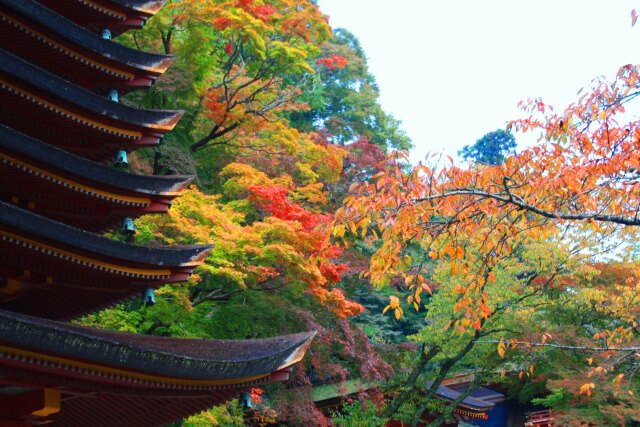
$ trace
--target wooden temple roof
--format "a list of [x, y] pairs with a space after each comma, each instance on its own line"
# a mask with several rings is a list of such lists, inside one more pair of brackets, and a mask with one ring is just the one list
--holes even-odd
[[[504, 395], [496, 391], [483, 387], [477, 387], [472, 391], [470, 395], [463, 399], [458, 405], [459, 407], [477, 412], [487, 412], [494, 408], [495, 403], [504, 400]], [[453, 388], [446, 385], [440, 385], [436, 391], [435, 396], [443, 400], [453, 402], [466, 390], [466, 386]], [[426, 381], [426, 388], [429, 389], [433, 383], [432, 381]]]
[[126, 47], [108, 40], [70, 21], [33, 0], [0, 0], [0, 47], [17, 54], [35, 64], [84, 87], [104, 93], [111, 89], [116, 89], [121, 93], [137, 87], [149, 86], [159, 75], [163, 74], [173, 61], [173, 56], [147, 53]]
[[186, 281], [195, 267], [203, 261], [212, 246], [202, 245], [159, 247], [151, 247], [128, 244], [97, 235], [41, 216], [0, 201], [0, 259], [4, 260], [0, 265], [0, 276], [4, 286], [0, 288], [0, 309], [36, 315], [46, 318], [65, 320], [80, 316], [141, 295], [146, 288], [156, 288], [164, 284]]
[[163, 6], [166, 0], [38, 0], [44, 5], [81, 26], [85, 27], [99, 33], [104, 28], [109, 28], [114, 37], [130, 29], [141, 28], [151, 16], [155, 15]]
[[157, 145], [167, 132], [173, 129], [182, 115], [182, 111], [166, 110], [149, 110], [133, 108], [107, 99], [50, 73], [23, 60], [0, 48], [0, 111], [2, 123], [37, 138], [41, 139], [77, 154], [97, 160], [113, 159], [120, 148], [131, 150], [141, 147]]
[[39, 141], [0, 124], [0, 200], [11, 202], [40, 214], [83, 229], [98, 232], [105, 232], [121, 225], [125, 217], [135, 218], [147, 213], [163, 213], [168, 210], [173, 199], [178, 196], [192, 180], [192, 176], [147, 176], [131, 174], [85, 159]]
[[[161, 425], [238, 396], [240, 391], [250, 386], [288, 379], [288, 368], [302, 358], [315, 333], [302, 333], [266, 339], [230, 340], [183, 339], [136, 335], [88, 328], [7, 312], [0, 310], [0, 395], [5, 384], [19, 385], [25, 393], [37, 387], [56, 385], [56, 391], [62, 395], [58, 402], [60, 411], [39, 419], [66, 426], [107, 425], [146, 426]], [[144, 409], [141, 414], [131, 411], [126, 402]], [[120, 396], [119, 404], [113, 401], [114, 394]]]
[[211, 249], [212, 245], [195, 245], [159, 247], [142, 246], [129, 244], [114, 240], [61, 223], [13, 206], [6, 203], [0, 202], [0, 227], [11, 230], [14, 232], [36, 237], [40, 240], [56, 244], [62, 247], [75, 249], [84, 254], [92, 254], [115, 260], [119, 259], [126, 260], [128, 264], [165, 267], [176, 266], [195, 266], [200, 264], [207, 252]]
[[308, 332], [265, 339], [223, 340], [171, 338], [127, 333], [96, 329], [19, 314], [0, 310], [0, 342], [7, 347], [19, 347], [35, 353], [67, 358], [98, 366], [119, 367], [131, 372], [158, 377], [159, 388], [170, 388], [181, 381], [194, 387], [207, 388], [243, 379], [251, 381], [283, 369], [300, 360], [300, 350], [307, 346], [315, 333]]

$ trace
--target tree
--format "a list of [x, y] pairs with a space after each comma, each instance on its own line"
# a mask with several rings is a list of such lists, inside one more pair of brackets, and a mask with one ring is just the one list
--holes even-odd
[[[599, 251], [611, 251], [614, 245], [621, 254], [625, 249], [624, 243], [637, 239], [640, 201], [639, 150], [640, 122], [623, 120], [626, 106], [640, 95], [638, 66], [621, 67], [614, 82], [595, 81], [593, 87], [559, 115], [537, 98], [522, 104], [526, 117], [509, 125], [520, 132], [541, 132], [540, 144], [506, 159], [503, 164], [465, 167], [421, 164], [406, 174], [407, 154], [393, 153], [384, 170], [374, 176], [375, 182], [360, 183], [338, 212], [333, 233], [339, 238], [350, 232], [382, 240], [371, 261], [369, 276], [374, 285], [383, 286], [399, 275], [407, 285], [407, 303], [421, 309], [422, 294], [435, 292], [428, 283], [430, 261], [447, 272], [451, 310], [449, 336], [467, 336], [466, 344], [460, 343], [457, 353], [443, 362], [428, 395], [434, 393], [440, 378], [482, 341], [496, 314], [506, 309], [495, 296], [499, 270], [503, 264], [518, 259], [518, 251], [533, 241], [572, 242], [570, 254], [576, 260]], [[633, 302], [640, 300], [640, 283], [634, 279], [620, 288], [610, 287], [611, 300], [594, 300], [590, 288], [579, 281], [568, 281], [559, 263], [553, 262], [547, 274], [530, 276], [542, 283], [536, 292], [552, 292], [584, 298], [585, 304], [596, 304], [595, 310], [612, 316], [604, 329], [589, 337], [582, 337], [584, 349], [603, 354], [629, 354], [640, 349], [640, 338], [637, 330], [638, 314]], [[574, 345], [569, 342], [549, 343], [541, 331], [536, 339], [508, 341], [505, 337], [494, 339], [499, 355], [507, 355], [508, 349], [555, 345], [569, 349]], [[436, 346], [424, 346], [410, 381], [415, 382], [428, 362], [439, 355], [443, 348]], [[626, 363], [609, 367], [599, 366], [600, 372], [624, 382], [624, 371], [631, 361], [625, 358]], [[595, 387], [584, 372], [585, 383], [572, 391], [577, 395], [588, 394]], [[402, 313], [401, 301], [390, 299], [390, 312]], [[529, 273], [525, 270], [517, 273], [528, 281]], [[423, 249], [420, 257], [414, 256], [416, 246]], [[517, 295], [510, 305], [521, 302]], [[427, 312], [433, 307], [429, 298]]]
[[223, 52], [215, 52], [219, 60], [215, 67], [219, 73], [201, 95], [206, 120], [202, 125], [204, 135], [191, 145], [191, 150], [196, 151], [215, 144], [227, 143], [242, 126], [245, 130], [258, 130], [279, 117], [276, 113], [304, 107], [294, 102], [315, 71], [307, 61], [319, 53], [318, 45], [330, 36], [330, 29], [324, 17], [315, 5], [308, 1], [274, 0], [267, 2], [249, 0], [239, 1], [192, 1], [179, 4], [191, 25], [208, 25], [212, 22], [225, 44]]
[[[154, 335], [227, 338], [254, 338], [308, 330], [319, 331], [304, 363], [294, 369], [294, 382], [302, 388], [293, 393], [269, 389], [283, 422], [321, 426], [325, 418], [310, 409], [308, 373], [340, 381], [352, 376], [379, 381], [390, 377], [393, 371], [351, 317], [364, 309], [353, 299], [355, 283], [365, 256], [332, 243], [326, 226], [353, 180], [367, 180], [378, 171], [386, 146], [408, 148], [408, 139], [399, 129], [399, 123], [377, 105], [378, 89], [367, 69], [363, 53], [352, 35], [334, 46], [325, 43], [331, 35], [325, 18], [313, 1], [271, 0], [169, 0], [167, 5], [142, 31], [123, 34], [119, 40], [138, 49], [176, 55], [175, 63], [149, 90], [131, 92], [122, 101], [152, 108], [177, 108], [186, 110], [182, 120], [158, 150], [140, 150], [131, 158], [131, 168], [149, 173], [197, 173], [196, 185], [175, 202], [167, 217], [144, 216], [137, 221], [136, 241], [142, 245], [206, 242], [215, 245], [207, 259], [188, 283], [159, 289], [154, 307], [144, 307], [137, 300], [83, 319], [84, 324]], [[238, 422], [237, 414], [220, 408], [188, 422], [225, 423]]]
[[474, 144], [470, 146], [466, 145], [457, 153], [465, 160], [488, 165], [497, 165], [503, 163], [508, 155], [513, 154], [517, 144], [514, 137], [509, 131], [500, 129], [486, 134]]
[[322, 56], [326, 58], [344, 58], [345, 62], [343, 67], [325, 67], [317, 75], [315, 88], [301, 97], [311, 108], [288, 113], [293, 127], [306, 131], [313, 129], [323, 131], [331, 142], [343, 146], [357, 141], [363, 138], [382, 149], [411, 149], [411, 141], [401, 128], [401, 123], [391, 115], [383, 110], [379, 103], [380, 92], [374, 76], [368, 70], [365, 54], [356, 36], [344, 29], [338, 29], [333, 32], [333, 37], [322, 45]]
[[[179, 58], [169, 72], [158, 80], [160, 90], [152, 90], [136, 96], [157, 108], [168, 104], [188, 109], [182, 123], [195, 140], [190, 142], [190, 149], [194, 152], [209, 147], [229, 144], [239, 136], [255, 133], [281, 118], [284, 112], [306, 108], [305, 104], [296, 100], [308, 87], [315, 73], [315, 61], [319, 61], [320, 45], [332, 35], [326, 19], [313, 2], [285, 0], [207, 0], [203, 1], [186, 0], [172, 2], [157, 15], [143, 31], [125, 36], [124, 41], [140, 49], [177, 54]], [[343, 62], [338, 58], [329, 64], [338, 67], [343, 66]]]

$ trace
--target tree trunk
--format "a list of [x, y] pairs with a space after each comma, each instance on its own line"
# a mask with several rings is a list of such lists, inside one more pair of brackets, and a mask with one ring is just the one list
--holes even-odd
[[425, 353], [425, 345], [424, 343], [421, 349], [421, 354], [419, 362], [414, 368], [406, 382], [404, 391], [399, 396], [395, 398], [385, 411], [384, 416], [388, 418], [395, 414], [402, 404], [410, 397], [411, 393], [415, 391], [417, 380], [424, 370], [428, 362], [436, 356], [441, 349], [437, 346], [431, 347], [428, 352]]
[[[453, 366], [467, 354], [474, 346], [480, 335], [479, 329], [464, 348], [459, 351], [454, 357], [448, 358], [442, 366], [436, 378], [423, 398], [425, 402], [429, 401], [433, 396]], [[414, 413], [414, 417], [411, 424], [414, 427], [418, 425], [424, 412], [427, 408], [425, 404]]]

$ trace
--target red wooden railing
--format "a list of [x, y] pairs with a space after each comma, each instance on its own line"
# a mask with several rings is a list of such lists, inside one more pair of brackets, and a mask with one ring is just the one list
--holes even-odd
[[554, 418], [551, 410], [542, 410], [540, 411], [530, 412], [526, 414], [526, 418], [525, 427], [552, 427], [553, 425]]

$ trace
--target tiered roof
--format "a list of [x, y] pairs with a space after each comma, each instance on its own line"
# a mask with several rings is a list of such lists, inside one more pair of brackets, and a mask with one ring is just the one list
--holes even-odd
[[203, 261], [211, 246], [205, 245], [163, 247], [146, 247], [119, 242], [46, 218], [5, 203], [0, 202], [0, 258], [3, 262], [0, 266], [0, 275], [5, 278], [5, 287], [0, 289], [0, 308], [55, 319], [70, 319], [106, 307], [142, 294], [144, 289], [187, 280], [193, 269]]

